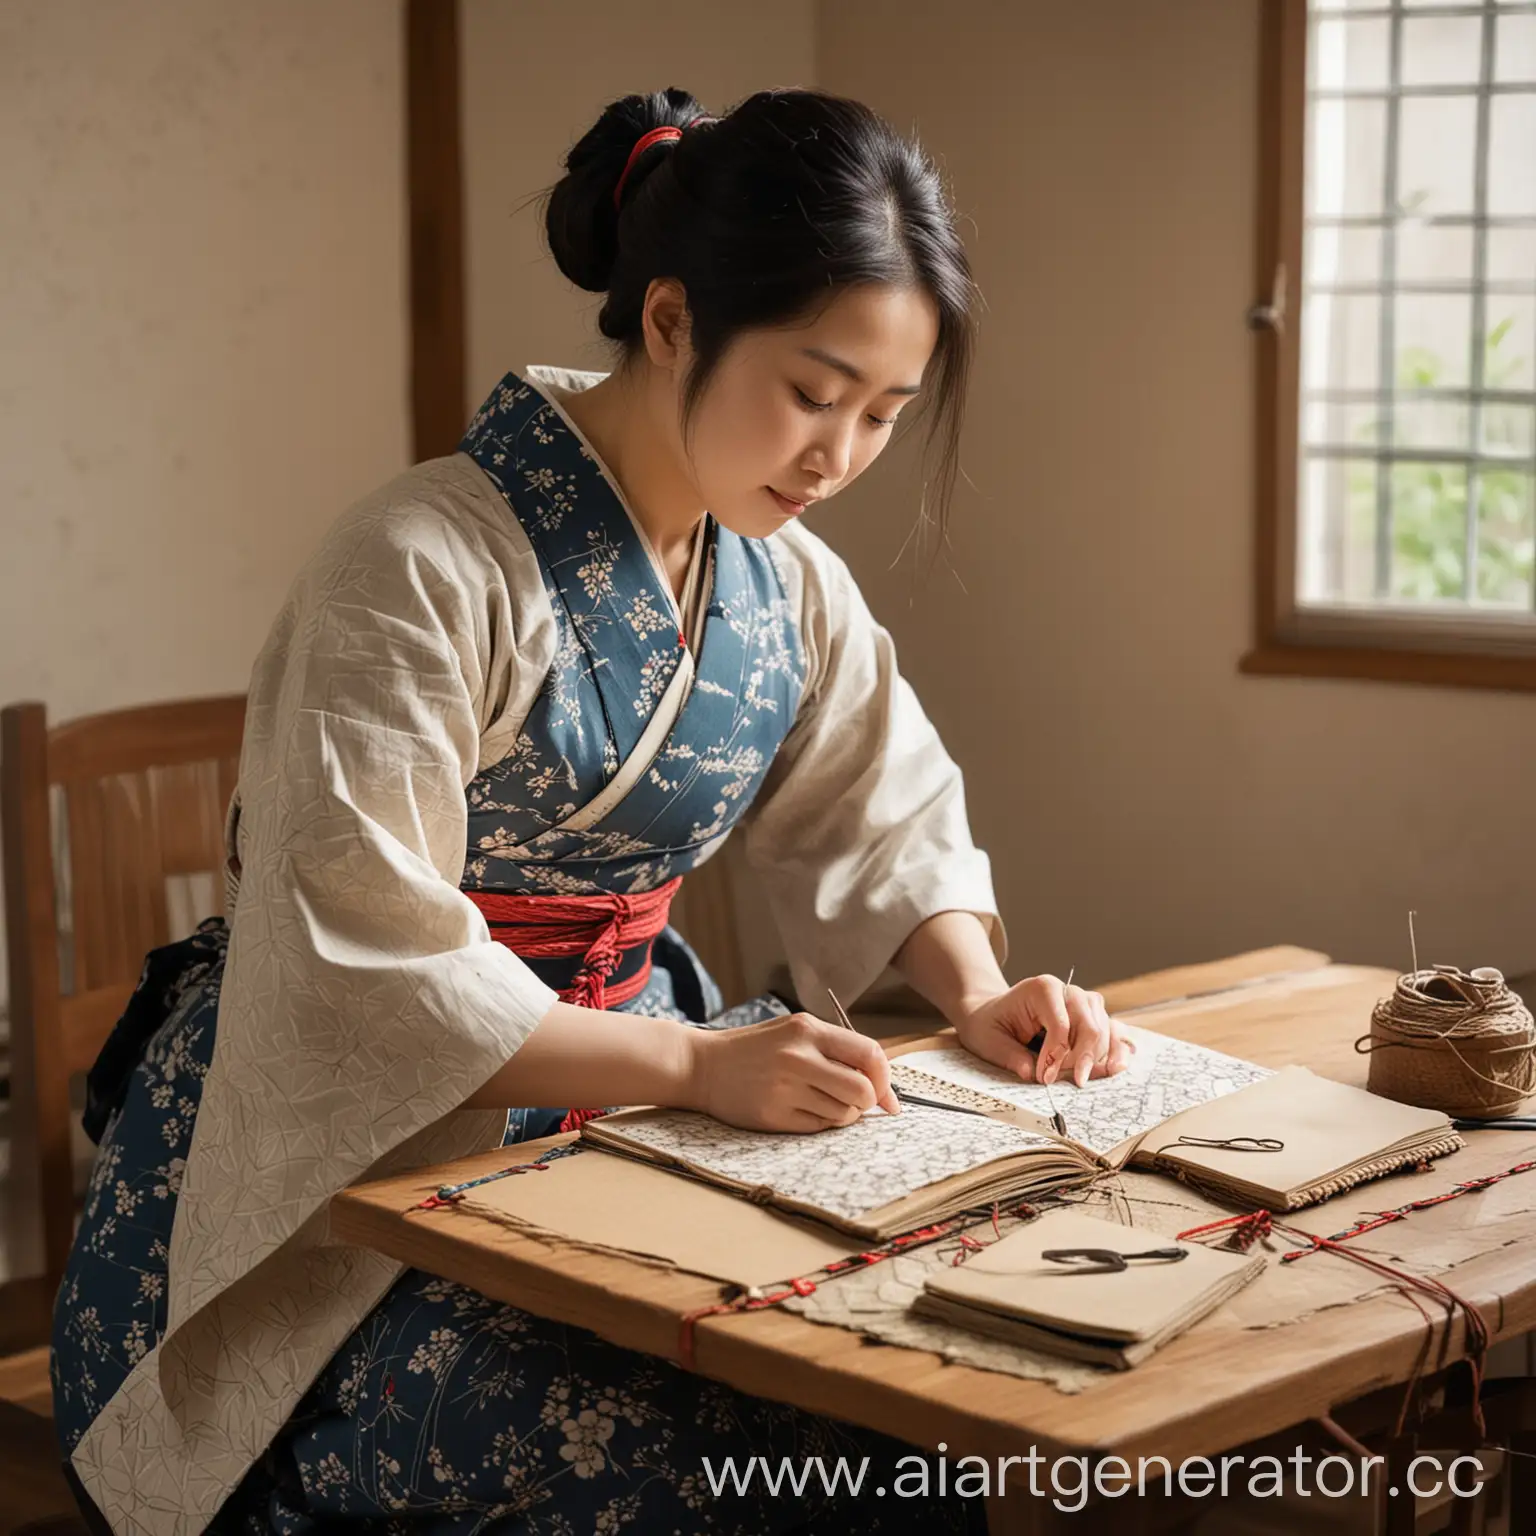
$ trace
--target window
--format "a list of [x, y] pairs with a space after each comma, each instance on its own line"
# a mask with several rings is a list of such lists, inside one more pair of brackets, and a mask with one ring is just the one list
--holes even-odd
[[1264, 17], [1262, 290], [1274, 296], [1250, 316], [1261, 337], [1258, 646], [1244, 668], [1536, 688], [1536, 1], [1268, 0]]

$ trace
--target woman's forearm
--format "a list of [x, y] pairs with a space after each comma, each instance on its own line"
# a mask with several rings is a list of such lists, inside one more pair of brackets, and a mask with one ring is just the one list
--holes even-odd
[[595, 1107], [622, 1104], [660, 1104], [685, 1107], [690, 1103], [694, 1077], [693, 1030], [677, 1021], [598, 1011], [557, 1001], [515, 1053], [466, 1103], [466, 1108], [559, 1107]]
[[[515, 1053], [465, 1104], [469, 1108], [548, 1106], [588, 1107], [645, 1103], [689, 1107], [697, 1095], [699, 1032], [677, 1021], [598, 1011], [557, 1001]], [[953, 1023], [1008, 989], [981, 920], [970, 912], [946, 911], [928, 919], [910, 934], [893, 961], [917, 990]]]
[[1009, 990], [997, 961], [985, 926], [975, 913], [954, 910], [938, 913], [924, 921], [909, 936], [892, 961], [913, 987], [955, 1025], [982, 1004]]

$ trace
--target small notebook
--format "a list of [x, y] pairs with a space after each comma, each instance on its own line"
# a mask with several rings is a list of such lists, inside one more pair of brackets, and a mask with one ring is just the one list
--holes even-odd
[[984, 1115], [906, 1105], [897, 1116], [873, 1109], [851, 1125], [809, 1134], [761, 1132], [731, 1127], [698, 1112], [652, 1108], [623, 1110], [583, 1123], [580, 1135], [594, 1146], [665, 1166], [779, 1210], [811, 1217], [866, 1239], [879, 1240], [996, 1200], [1019, 1199], [1088, 1181], [1098, 1172], [1095, 1158], [1080, 1148], [1038, 1131]]
[[[983, 1334], [1079, 1360], [1128, 1370], [1191, 1326], [1264, 1271], [1265, 1258], [1210, 1248], [1062, 1209], [1051, 1210], [955, 1267], [941, 1269], [927, 1279], [913, 1310]], [[1061, 1263], [1041, 1257], [1047, 1249], [1098, 1249], [1126, 1255], [1171, 1248], [1185, 1251], [1182, 1260], [1128, 1259], [1124, 1270], [1087, 1272], [1083, 1263]]]
[[[1404, 1105], [1293, 1066], [1272, 1070], [1136, 1026], [1123, 1026], [1138, 1046], [1126, 1071], [1082, 1086], [1061, 1079], [1049, 1087], [1025, 1082], [958, 1047], [922, 1047], [896, 1055], [892, 1079], [914, 1092], [1006, 1116], [1014, 1123], [1050, 1133], [1052, 1102], [1064, 1118], [1068, 1139], [1105, 1167], [1132, 1166], [1170, 1173], [1220, 1199], [1272, 1210], [1300, 1209], [1365, 1181], [1458, 1150], [1465, 1144], [1444, 1113]], [[1235, 1147], [1209, 1147], [1197, 1143], [1251, 1138]]]

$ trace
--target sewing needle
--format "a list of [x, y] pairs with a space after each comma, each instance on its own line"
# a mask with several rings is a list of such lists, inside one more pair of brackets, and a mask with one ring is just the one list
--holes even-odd
[[[916, 1105], [987, 1117], [983, 1111], [915, 1094], [892, 1082], [891, 1087], [898, 1101]], [[858, 1034], [858, 1032], [836, 995], [828, 988], [827, 993], [836, 1015], [835, 1021], [842, 1027]]]
[[857, 1032], [844, 1008], [834, 993], [828, 988], [827, 993], [836, 1015], [836, 1021], [840, 1026], [853, 1032]]
[[[1051, 1083], [1044, 1082], [1043, 1075], [1041, 1080], [1045, 1088], [1048, 1102], [1051, 1112], [1051, 1119], [1057, 1134], [1065, 1138], [1068, 1134], [1065, 1119], [1055, 1104]], [[1070, 970], [1064, 988], [1070, 988], [1075, 971], [1075, 964]], [[1038, 1051], [1036, 1060], [1038, 1069]]]

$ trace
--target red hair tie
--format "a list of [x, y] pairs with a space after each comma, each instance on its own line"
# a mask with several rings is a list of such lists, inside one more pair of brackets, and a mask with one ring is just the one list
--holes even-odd
[[616, 185], [613, 196], [615, 209], [619, 209], [622, 190], [629, 174], [639, 156], [652, 145], [660, 142], [676, 140], [682, 138], [682, 130], [675, 126], [662, 126], [649, 131], [636, 142]]

